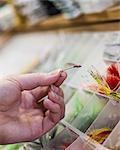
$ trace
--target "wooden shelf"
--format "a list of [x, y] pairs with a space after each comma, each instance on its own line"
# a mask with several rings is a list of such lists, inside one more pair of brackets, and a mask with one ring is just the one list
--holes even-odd
[[[82, 27], [84, 30], [83, 26], [90, 25], [88, 26], [99, 24], [107, 24], [111, 26], [112, 25], [110, 24], [115, 22], [119, 24], [120, 18], [120, 4], [119, 6], [115, 6], [108, 9], [107, 10], [100, 13], [89, 14], [83, 15], [80, 16], [75, 19], [70, 20], [66, 19], [61, 15], [56, 16], [48, 18], [32, 27], [30, 26], [25, 26], [25, 25], [18, 28], [15, 28], [14, 31], [27, 31], [44, 30], [50, 30], [63, 29], [67, 28]], [[111, 27], [108, 26], [108, 31], [109, 29], [111, 30]], [[112, 27], [112, 29], [114, 28], [116, 31], [116, 25], [115, 27]], [[120, 27], [118, 26], [117, 30], [120, 30]], [[86, 30], [86, 27], [85, 28]]]
[[106, 23], [98, 24], [88, 25], [90, 26], [86, 25], [82, 26], [78, 26], [74, 28], [65, 28], [64, 31], [69, 32], [81, 32], [85, 31], [94, 32], [99, 32], [114, 31], [118, 31], [119, 30], [120, 32], [120, 22], [113, 22], [111, 23]]

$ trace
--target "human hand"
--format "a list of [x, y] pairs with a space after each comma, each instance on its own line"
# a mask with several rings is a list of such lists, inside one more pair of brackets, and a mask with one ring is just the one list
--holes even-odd
[[[55, 126], [64, 116], [65, 109], [64, 102], [64, 97], [62, 89], [59, 87], [63, 82], [66, 79], [67, 75], [65, 72], [60, 72], [60, 71], [55, 73], [49, 74], [29, 74], [12, 77], [7, 78], [3, 80], [1, 80], [0, 85], [0, 144], [6, 144], [15, 143], [19, 142], [32, 141], [42, 136], [43, 135]], [[44, 100], [42, 104], [38, 105], [38, 101], [44, 97], [47, 96], [47, 99]]]

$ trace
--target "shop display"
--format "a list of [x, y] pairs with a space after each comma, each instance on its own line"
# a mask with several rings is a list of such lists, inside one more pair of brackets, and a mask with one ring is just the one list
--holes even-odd
[[[64, 91], [66, 108], [65, 117], [61, 122], [57, 124], [55, 128], [45, 135], [39, 139], [30, 143], [25, 144], [26, 149], [39, 150], [39, 149], [48, 150], [107, 150], [108, 147], [114, 150], [119, 150], [120, 144], [119, 140], [120, 134], [119, 132], [120, 128], [120, 112], [119, 114], [120, 107], [120, 103], [118, 103], [119, 97], [120, 83], [120, 77], [119, 60], [115, 64], [110, 62], [109, 66], [105, 61], [105, 48], [111, 41], [112, 45], [111, 47], [116, 43], [119, 45], [119, 40], [117, 32], [99, 33], [98, 32], [92, 33], [88, 32], [84, 33], [73, 33], [72, 34], [61, 31], [59, 33], [57, 32], [41, 33], [41, 35], [37, 34], [29, 33], [29, 38], [26, 38], [27, 34], [16, 36], [10, 40], [3, 49], [2, 55], [7, 56], [0, 59], [0, 67], [3, 72], [1, 72], [1, 76], [4, 76], [14, 72], [14, 73], [18, 73], [24, 65], [28, 64], [34, 59], [38, 59], [42, 62], [33, 70], [30, 72], [49, 72], [54, 70], [60, 68], [66, 71], [68, 75], [68, 79], [66, 81], [61, 87]], [[114, 52], [114, 56], [118, 55], [119, 57], [119, 52]], [[3, 68], [4, 62], [7, 62], [7, 66]], [[13, 70], [11, 66], [16, 65], [16, 69]], [[21, 42], [24, 47], [24, 49], [21, 49]], [[60, 125], [64, 122], [67, 125]], [[118, 97], [116, 101], [116, 92]], [[15, 48], [14, 42], [17, 43]], [[115, 45], [115, 50], [118, 49]], [[66, 66], [67, 63], [71, 66]], [[12, 147], [14, 145], [7, 145]], [[111, 98], [110, 94], [113, 94]], [[8, 48], [10, 50], [8, 53]]]
[[[115, 34], [111, 33], [107, 34], [103, 33], [98, 34], [98, 33], [93, 34], [81, 33], [80, 36], [73, 36], [73, 42], [71, 38], [65, 37], [66, 41], [70, 41], [70, 45], [66, 45], [64, 41], [62, 46], [58, 46], [56, 50], [49, 57], [48, 62], [46, 62], [46, 70], [51, 70], [55, 68], [59, 68], [66, 69], [66, 63], [70, 63], [81, 64], [82, 66], [81, 68], [76, 70], [72, 69], [67, 71], [68, 75], [68, 81], [63, 85], [63, 89], [65, 92], [65, 97], [66, 109], [65, 118], [62, 120], [65, 121], [75, 129], [79, 129], [78, 135], [80, 135], [80, 132], [85, 133], [84, 135], [89, 135], [88, 139], [84, 141], [79, 138], [69, 144], [63, 144], [63, 140], [66, 136], [58, 138], [59, 136], [67, 132], [61, 126], [57, 126], [54, 130], [49, 133], [50, 139], [48, 143], [46, 148], [55, 149], [59, 149], [61, 150], [66, 148], [71, 150], [76, 148], [80, 146], [83, 149], [93, 150], [98, 147], [102, 150], [109, 146], [102, 147], [104, 146], [94, 144], [97, 142], [101, 144], [104, 144], [114, 130], [114, 126], [115, 127], [119, 121], [119, 112], [118, 114], [119, 107], [119, 103], [114, 102], [110, 101], [109, 97], [103, 96], [94, 92], [86, 92], [82, 89], [87, 85], [92, 83], [96, 84], [96, 80], [90, 75], [90, 71], [93, 69], [92, 65], [96, 66], [95, 67], [95, 71], [98, 70], [97, 73], [100, 71], [101, 72], [97, 75], [102, 79], [101, 73], [105, 75], [106, 82], [109, 86], [113, 91], [116, 86], [116, 92], [119, 91], [119, 80], [112, 81], [112, 79], [119, 79], [119, 63], [107, 66], [104, 61], [104, 49], [106, 44], [111, 42], [107, 40], [111, 37], [113, 44], [116, 39]], [[74, 43], [76, 46], [72, 49], [75, 51], [71, 51], [68, 57], [68, 53]], [[88, 57], [87, 55], [89, 48], [93, 50]], [[95, 42], [99, 41], [100, 40], [99, 44], [95, 46]], [[69, 141], [70, 137], [64, 141]], [[87, 45], [85, 47], [84, 45], [87, 41]], [[53, 62], [53, 58], [55, 58], [55, 63]], [[87, 57], [85, 62], [85, 56]], [[90, 39], [91, 35], [93, 38]], [[44, 65], [43, 68], [44, 70]]]
[[79, 114], [74, 120], [72, 123], [73, 126], [83, 132], [87, 132], [86, 131], [96, 118], [102, 110], [104, 107], [107, 101], [104, 99], [102, 100], [95, 95], [91, 96], [88, 103], [87, 104]]
[[[93, 22], [99, 22], [99, 13], [101, 13], [101, 11], [104, 15], [104, 11], [108, 10], [109, 12], [109, 7], [115, 7], [115, 5], [120, 3], [119, 0], [56, 0], [30, 0], [9, 0], [5, 1], [2, 1], [0, 7], [5, 5], [6, 9], [7, 8], [6, 4], [9, 3], [11, 4], [13, 13], [11, 16], [11, 10], [8, 10], [9, 17], [4, 15], [8, 20], [10, 16], [10, 19], [9, 22], [6, 21], [5, 20], [0, 18], [0, 20], [2, 20], [2, 31], [6, 30], [8, 29], [6, 28], [18, 30], [24, 30], [24, 28], [28, 30], [32, 30], [36, 25], [38, 27], [36, 29], [40, 28], [42, 29], [44, 25], [44, 21], [51, 19], [54, 23], [54, 17], [51, 16], [56, 15], [57, 15], [57, 17], [60, 22], [63, 21], [64, 20], [62, 17], [63, 15], [65, 19], [73, 20], [73, 27], [74, 25], [76, 26], [78, 24], [83, 23], [80, 20], [80, 23], [79, 22], [79, 15], [81, 18], [85, 18], [82, 15], [89, 17], [89, 14], [92, 14], [93, 16], [98, 14], [98, 17], [91, 19], [90, 23], [93, 19]], [[114, 19], [112, 17], [111, 10], [110, 13], [110, 18], [108, 15], [104, 17], [107, 20], [111, 19], [110, 20], [114, 21]], [[84, 24], [85, 23], [89, 22], [89, 19], [83, 19]], [[71, 26], [71, 24], [68, 20], [67, 26]], [[74, 24], [74, 19], [76, 19], [77, 17], [78, 21], [75, 21], [76, 25], [75, 24]], [[2, 12], [0, 12], [1, 16], [3, 16]], [[10, 27], [9, 25], [8, 27], [6, 23], [8, 23], [9, 23]], [[14, 19], [12, 18], [13, 16], [14, 14]], [[61, 19], [59, 20], [59, 18], [62, 18], [62, 20]], [[114, 10], [113, 8], [113, 12], [114, 14]], [[50, 22], [50, 26], [51, 28], [51, 24]], [[114, 16], [117, 18], [119, 17]], [[101, 18], [100, 21], [102, 21]], [[4, 21], [7, 22], [5, 23], [4, 22]], [[14, 20], [14, 24], [13, 22]]]
[[[89, 94], [87, 94], [82, 91], [77, 91], [69, 101], [66, 106], [66, 111], [64, 120], [70, 123], [74, 121], [74, 120], [77, 116], [83, 109], [88, 102], [89, 102], [91, 95]], [[87, 102], [86, 100], [87, 98]]]

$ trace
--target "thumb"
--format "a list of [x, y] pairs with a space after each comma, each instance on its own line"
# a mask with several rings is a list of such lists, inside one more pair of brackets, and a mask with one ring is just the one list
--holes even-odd
[[55, 83], [59, 78], [60, 76], [60, 71], [55, 71], [57, 72], [54, 72], [46, 74], [42, 74], [36, 73], [28, 74], [20, 75], [16, 77], [17, 76], [13, 76], [6, 79], [10, 81], [12, 82], [18, 86], [19, 86], [19, 87], [22, 91], [25, 90], [31, 90], [40, 86], [48, 86]]

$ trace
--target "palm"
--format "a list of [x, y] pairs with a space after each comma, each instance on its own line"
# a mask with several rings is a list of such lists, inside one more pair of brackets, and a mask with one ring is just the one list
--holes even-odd
[[[23, 141], [27, 136], [28, 140], [31, 140], [33, 136], [35, 138], [42, 135], [38, 135], [39, 132], [43, 133], [42, 129], [42, 125], [43, 117], [44, 113], [43, 113], [42, 109], [37, 109], [36, 101], [34, 96], [30, 93], [32, 92], [23, 92], [19, 91], [16, 87], [12, 87], [15, 88], [11, 90], [11, 84], [9, 89], [9, 86], [8, 88], [4, 90], [8, 90], [10, 92], [7, 94], [11, 95], [8, 98], [12, 100], [8, 102], [8, 101], [9, 100], [5, 99], [6, 102], [3, 109], [3, 105], [0, 104], [0, 112], [1, 116], [0, 123], [2, 125], [4, 125], [4, 130], [5, 130], [13, 136], [14, 133], [15, 135], [15, 136], [19, 141], [19, 137], [23, 136]], [[40, 125], [40, 121], [41, 119], [41, 123]], [[13, 90], [14, 92], [14, 93], [12, 92]], [[1, 101], [0, 103], [2, 103]]]
[[[48, 87], [50, 86], [42, 86], [36, 86], [32, 83], [32, 87], [26, 86], [28, 87], [23, 87], [26, 85], [22, 85], [12, 79], [13, 80], [5, 80], [0, 86], [0, 91], [2, 91], [0, 94], [0, 132], [4, 133], [2, 134], [1, 135], [0, 140], [2, 144], [7, 143], [12, 143], [26, 141], [32, 141], [36, 139], [44, 134], [52, 128], [64, 115], [64, 110], [63, 95], [62, 90], [56, 87], [53, 87], [53, 89], [49, 89], [49, 93], [48, 91]], [[44, 101], [44, 105], [43, 103], [42, 106], [38, 106], [37, 101], [46, 96], [47, 94], [48, 96], [48, 100]], [[51, 82], [50, 78], [48, 82]], [[8, 135], [10, 136], [5, 136]]]

